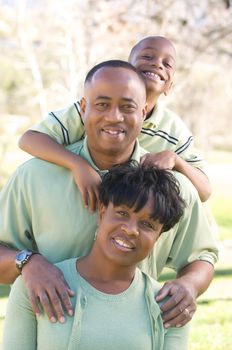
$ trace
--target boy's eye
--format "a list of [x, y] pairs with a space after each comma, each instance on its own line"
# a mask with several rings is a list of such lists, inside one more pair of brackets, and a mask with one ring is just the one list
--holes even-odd
[[164, 65], [169, 68], [172, 68], [172, 65], [170, 63], [166, 62], [164, 62]]

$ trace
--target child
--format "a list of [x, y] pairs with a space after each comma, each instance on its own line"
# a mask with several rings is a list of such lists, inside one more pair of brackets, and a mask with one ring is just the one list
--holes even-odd
[[51, 323], [45, 314], [36, 317], [32, 311], [30, 303], [22, 278], [20, 276], [13, 286], [9, 299], [5, 323], [3, 350], [36, 350], [67, 349], [116, 350], [120, 349], [147, 350], [187, 350], [188, 325], [181, 328], [173, 327], [165, 329], [162, 321], [160, 309], [154, 297], [160, 289], [160, 285], [154, 280], [137, 268], [137, 263], [145, 258], [151, 251], [161, 233], [168, 230], [178, 222], [183, 212], [184, 204], [179, 194], [178, 184], [172, 174], [150, 165], [136, 165], [132, 163], [113, 167], [103, 178], [100, 195], [98, 226], [93, 247], [87, 256], [65, 260], [58, 264], [69, 284], [75, 292], [72, 302], [75, 312], [75, 316], [64, 319], [62, 325], [57, 322]]
[[[162, 168], [176, 170], [187, 176], [196, 188], [202, 201], [206, 201], [211, 193], [211, 189], [209, 179], [203, 171], [204, 161], [194, 148], [193, 137], [181, 119], [169, 110], [156, 103], [162, 94], [167, 95], [172, 86], [175, 69], [176, 59], [175, 49], [170, 41], [163, 37], [146, 37], [132, 48], [128, 61], [135, 66], [145, 79], [147, 91], [147, 115], [139, 139], [141, 145], [150, 152], [140, 160], [146, 163], [150, 162]], [[100, 177], [88, 164], [85, 160], [67, 150], [63, 146], [77, 141], [84, 137], [84, 126], [82, 121], [79, 101], [66, 109], [49, 113], [45, 120], [33, 127], [22, 136], [19, 142], [20, 148], [38, 157], [65, 167], [71, 170], [82, 195], [84, 205], [94, 212], [97, 208], [98, 194], [98, 186], [100, 182]]]

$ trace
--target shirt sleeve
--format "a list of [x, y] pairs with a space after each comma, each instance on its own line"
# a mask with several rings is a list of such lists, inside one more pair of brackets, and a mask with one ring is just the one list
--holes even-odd
[[36, 318], [32, 310], [31, 305], [29, 301], [25, 287], [22, 280], [21, 275], [13, 285], [9, 296], [6, 314], [6, 317], [4, 323], [3, 346], [2, 350], [10, 350], [14, 349], [21, 350], [37, 350], [37, 325]]
[[164, 339], [164, 343], [163, 350], [187, 350], [188, 348], [188, 342], [190, 326], [190, 322], [184, 326], [179, 328], [173, 327], [170, 328], [165, 331]]
[[33, 233], [31, 221], [31, 209], [29, 203], [27, 199], [27, 191], [25, 185], [23, 190], [22, 183], [27, 182], [22, 174], [19, 174], [20, 170], [20, 166], [16, 171], [10, 178], [7, 183], [1, 191], [0, 196], [0, 243], [15, 249], [25, 249], [25, 248], [37, 251], [37, 248], [33, 237]]
[[[209, 262], [213, 265], [218, 261], [218, 245], [211, 225], [207, 216], [206, 211], [201, 202], [196, 190], [189, 180], [181, 174], [176, 173], [176, 177], [181, 178], [181, 194], [186, 202], [186, 206], [184, 213], [179, 222], [174, 228], [175, 234], [169, 254], [168, 260], [166, 265], [172, 269], [179, 270], [188, 264], [198, 260]], [[185, 185], [187, 191], [185, 192]]]
[[47, 115], [43, 120], [30, 128], [31, 130], [47, 134], [60, 144], [64, 145], [68, 145], [76, 142], [83, 138], [84, 134], [84, 124], [83, 124], [80, 112], [80, 105], [78, 101], [67, 108], [61, 110], [50, 112]]

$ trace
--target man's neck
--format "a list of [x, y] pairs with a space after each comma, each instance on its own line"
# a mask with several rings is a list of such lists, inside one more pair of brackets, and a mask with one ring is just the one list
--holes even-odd
[[113, 165], [121, 164], [130, 160], [133, 153], [134, 152], [135, 144], [123, 152], [117, 153], [111, 152], [107, 152], [99, 154], [100, 153], [96, 150], [89, 147], [89, 152], [94, 163], [100, 170], [106, 170], [110, 169]]

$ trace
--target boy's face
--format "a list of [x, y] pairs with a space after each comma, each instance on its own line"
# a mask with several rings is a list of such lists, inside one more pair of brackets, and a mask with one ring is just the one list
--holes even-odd
[[148, 37], [139, 42], [132, 50], [129, 58], [129, 62], [137, 68], [145, 79], [146, 83], [147, 93], [150, 94], [154, 93], [158, 96], [163, 93], [166, 95], [170, 89], [172, 85], [176, 62], [176, 53], [174, 48], [170, 41], [164, 38], [160, 37]]

